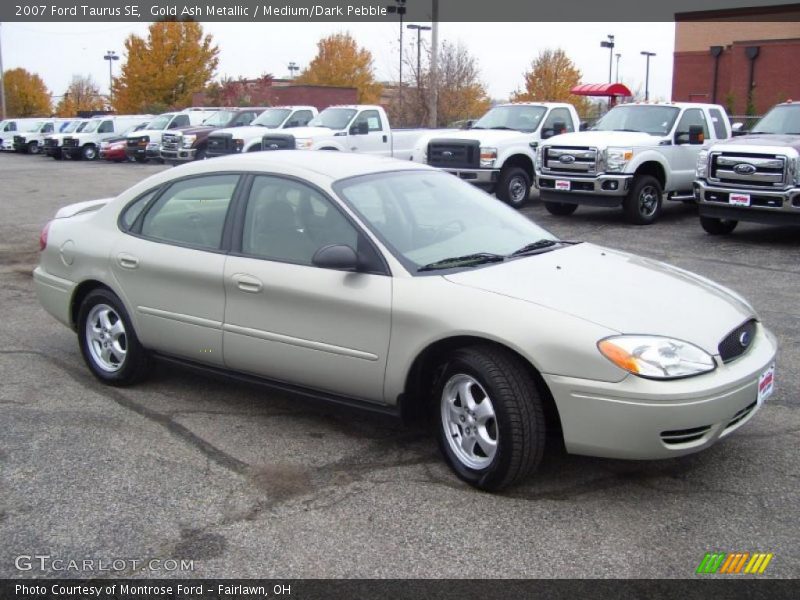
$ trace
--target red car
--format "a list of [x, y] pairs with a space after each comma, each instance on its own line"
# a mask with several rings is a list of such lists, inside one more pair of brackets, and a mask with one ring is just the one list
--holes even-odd
[[103, 142], [100, 145], [99, 157], [102, 159], [115, 162], [127, 162], [128, 158], [126, 155], [126, 138], [122, 137], [120, 138], [113, 138]]

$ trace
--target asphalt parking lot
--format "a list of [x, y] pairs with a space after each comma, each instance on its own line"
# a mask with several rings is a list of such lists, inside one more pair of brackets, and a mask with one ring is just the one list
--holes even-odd
[[451, 475], [428, 434], [374, 417], [273, 394], [260, 389], [162, 365], [143, 386], [113, 390], [96, 382], [82, 362], [74, 333], [57, 323], [37, 305], [30, 274], [37, 261], [39, 230], [61, 205], [115, 194], [165, 166], [54, 161], [44, 157], [2, 154], [0, 158], [0, 554], [0, 577], [89, 576], [101, 574], [17, 569], [17, 556], [42, 554], [65, 560], [193, 560], [192, 572], [121, 570], [123, 576], [483, 578], [589, 577], [690, 578], [707, 551], [775, 553], [765, 577], [800, 577], [800, 409], [800, 230], [741, 224], [732, 237], [715, 239], [701, 231], [693, 206], [669, 204], [661, 221], [649, 228], [626, 225], [620, 211], [580, 209], [572, 217], [553, 217], [534, 199], [524, 213], [564, 238], [584, 240], [656, 258], [699, 273], [739, 291], [752, 302], [780, 342], [775, 393], [763, 410], [737, 433], [701, 454], [660, 462], [624, 462], [551, 453], [541, 471], [524, 485], [498, 495], [477, 492]]

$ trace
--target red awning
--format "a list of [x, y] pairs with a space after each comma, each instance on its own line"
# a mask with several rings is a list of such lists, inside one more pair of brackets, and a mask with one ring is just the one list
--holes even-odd
[[590, 96], [623, 97], [633, 97], [632, 93], [625, 85], [618, 83], [612, 83], [608, 84], [585, 84], [579, 85], [571, 89], [571, 93], [575, 95]]

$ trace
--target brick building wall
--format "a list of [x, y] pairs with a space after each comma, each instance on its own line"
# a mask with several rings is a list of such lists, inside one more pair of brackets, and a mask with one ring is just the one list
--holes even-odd
[[[246, 82], [247, 90], [247, 95], [250, 99], [249, 105], [267, 105], [271, 106], [290, 105], [299, 105], [314, 106], [320, 111], [332, 105], [349, 104], [357, 104], [357, 88], [314, 85], [292, 85], [267, 81], [263, 82]], [[202, 106], [210, 104], [204, 92], [200, 92], [193, 95], [192, 106]]]

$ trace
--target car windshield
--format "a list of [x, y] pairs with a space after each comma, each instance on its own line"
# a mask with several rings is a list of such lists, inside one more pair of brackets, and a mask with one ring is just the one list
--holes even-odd
[[362, 217], [365, 223], [412, 273], [501, 261], [530, 244], [557, 240], [554, 236], [513, 209], [471, 185], [446, 173], [435, 171], [401, 171], [362, 176], [344, 180], [335, 185], [336, 191], [349, 206]]
[[81, 122], [80, 122], [75, 131], [75, 133], [79, 133], [84, 131], [87, 126], [92, 122], [90, 121], [83, 121]]
[[168, 113], [159, 116], [152, 120], [150, 124], [147, 129], [152, 130], [161, 130], [165, 129], [170, 122], [174, 116], [174, 113]]
[[492, 109], [471, 126], [474, 129], [507, 129], [528, 132], [535, 131], [538, 127], [542, 118], [546, 111], [546, 107], [531, 105], [518, 105], [514, 106], [499, 106]]
[[72, 121], [67, 123], [66, 123], [64, 127], [59, 131], [62, 133], [71, 133], [76, 132], [81, 124], [81, 121]]
[[93, 120], [95, 121], [90, 121], [82, 131], [82, 133], [92, 133], [96, 131], [99, 127], [102, 121], [103, 120]]
[[21, 131], [24, 132], [38, 132], [44, 125], [44, 121], [39, 121], [31, 123], [22, 126]]
[[354, 109], [336, 108], [328, 108], [323, 111], [316, 117], [309, 122], [307, 126], [314, 127], [323, 127], [336, 130], [340, 130], [345, 129], [352, 118], [358, 112]]
[[291, 109], [268, 109], [255, 119], [252, 121], [251, 125], [260, 126], [268, 128], [278, 128], [291, 113]]
[[794, 104], [779, 105], [770, 110], [753, 128], [753, 133], [779, 134], [789, 134], [800, 135], [800, 103]]
[[234, 117], [237, 113], [234, 111], [221, 110], [213, 114], [204, 121], [203, 122], [203, 126], [222, 127], [228, 124]]
[[672, 106], [640, 105], [626, 105], [616, 107], [610, 111], [592, 126], [590, 130], [605, 131], [623, 131], [640, 132], [658, 136], [669, 134], [680, 112], [679, 108]]

